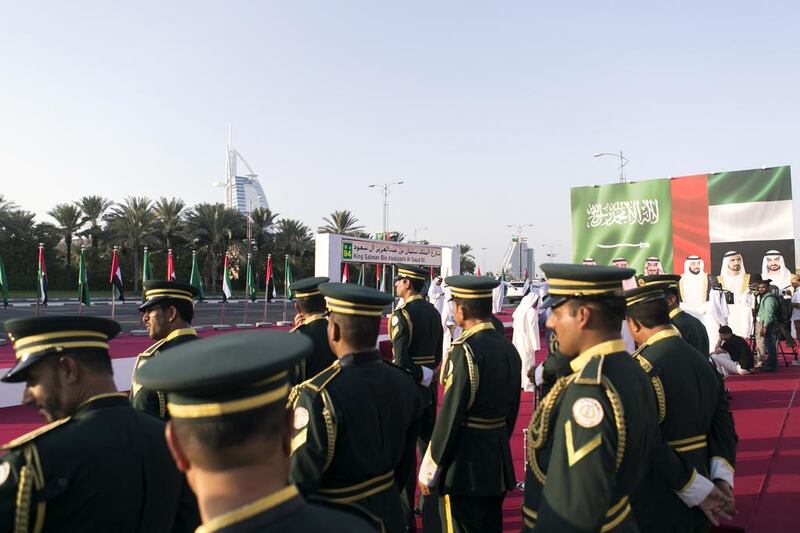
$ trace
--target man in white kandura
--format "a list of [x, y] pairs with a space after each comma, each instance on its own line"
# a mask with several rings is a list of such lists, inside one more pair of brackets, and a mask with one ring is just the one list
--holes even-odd
[[500, 282], [498, 286], [493, 289], [492, 296], [492, 309], [494, 314], [501, 314], [505, 298], [506, 283], [499, 275], [496, 279]]
[[534, 385], [530, 380], [528, 376], [529, 371], [535, 366], [535, 353], [540, 347], [540, 339], [538, 319], [539, 315], [540, 294], [538, 288], [533, 288], [522, 299], [513, 313], [513, 332], [512, 341], [521, 358], [521, 383], [524, 390], [530, 392], [534, 390]]
[[[636, 345], [626, 321], [624, 319], [621, 324], [621, 337], [625, 345], [626, 350], [628, 353], [632, 353], [636, 350]], [[635, 276], [622, 281], [623, 290], [630, 290], [637, 287], [637, 282]], [[617, 257], [612, 260], [611, 266], [617, 268], [628, 268], [628, 263], [626, 259], [622, 257]]]
[[738, 251], [728, 251], [724, 255], [718, 280], [724, 290], [729, 291], [734, 294], [734, 303], [728, 306], [729, 310], [728, 324], [736, 335], [745, 338], [749, 338], [753, 329], [753, 317], [752, 313], [753, 303], [753, 297], [748, 290], [750, 279], [750, 275], [746, 273], [742, 256]]
[[709, 300], [711, 286], [706, 272], [703, 259], [697, 255], [689, 255], [684, 262], [684, 270], [679, 283], [681, 301], [680, 305], [681, 309], [693, 315], [702, 321], [706, 329], [709, 338], [710, 346], [716, 345], [719, 335], [719, 326], [727, 324], [727, 317], [724, 323], [720, 323], [718, 313], [712, 313], [712, 305]]
[[771, 284], [777, 287], [782, 291], [788, 290], [793, 293], [793, 288], [791, 284], [791, 280], [792, 272], [786, 267], [783, 255], [777, 250], [769, 250], [765, 255], [762, 262], [762, 279], [767, 279], [771, 280]]
[[442, 276], [436, 276], [430, 286], [427, 293], [429, 302], [436, 308], [440, 315], [443, 314], [445, 305], [444, 292], [442, 285]]

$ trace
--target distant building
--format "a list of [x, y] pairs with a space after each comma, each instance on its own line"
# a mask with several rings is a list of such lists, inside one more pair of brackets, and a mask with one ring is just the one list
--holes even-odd
[[501, 271], [505, 272], [507, 276], [513, 279], [523, 279], [526, 271], [528, 272], [528, 278], [534, 278], [535, 266], [534, 249], [529, 248], [523, 237], [522, 242], [518, 242], [515, 237], [510, 243], [506, 251], [501, 267]]
[[264, 191], [257, 177], [235, 176], [232, 191], [231, 199], [227, 207], [232, 207], [244, 214], [253, 209], [269, 207]]
[[[231, 129], [229, 126], [229, 137], [226, 152], [226, 176], [225, 180], [226, 196], [226, 207], [235, 209], [244, 214], [256, 208], [269, 208], [267, 197], [254, 171], [242, 156], [232, 145], [231, 139], [232, 135]], [[237, 174], [237, 161], [242, 162], [249, 172], [245, 177]]]

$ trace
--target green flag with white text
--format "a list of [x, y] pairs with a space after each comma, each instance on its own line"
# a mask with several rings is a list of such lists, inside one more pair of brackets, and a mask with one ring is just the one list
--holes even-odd
[[197, 300], [202, 302], [205, 298], [202, 279], [199, 266], [197, 262], [196, 251], [192, 251], [192, 268], [189, 283], [198, 290]]
[[293, 282], [293, 276], [288, 254], [285, 257], [285, 296], [288, 300], [293, 298], [293, 293], [289, 287]]
[[250, 299], [251, 302], [255, 302], [257, 297], [257, 288], [255, 279], [254, 270], [252, 266], [252, 258], [250, 253], [248, 253], [247, 258], [247, 293], [246, 297]]
[[609, 265], [614, 258], [623, 258], [634, 268], [640, 271], [648, 256], [658, 256], [664, 265], [673, 265], [671, 196], [669, 179], [657, 179], [631, 183], [619, 183], [596, 186], [571, 188], [571, 200], [573, 247], [572, 261], [579, 264], [585, 257], [592, 257], [600, 265]]
[[152, 278], [151, 270], [150, 265], [148, 248], [144, 247], [143, 257], [142, 278], [142, 300], [144, 303], [145, 299], [144, 283]]
[[88, 281], [88, 277], [85, 258], [85, 251], [82, 247], [80, 254], [78, 277], [78, 299], [83, 305], [87, 306], [91, 305]]

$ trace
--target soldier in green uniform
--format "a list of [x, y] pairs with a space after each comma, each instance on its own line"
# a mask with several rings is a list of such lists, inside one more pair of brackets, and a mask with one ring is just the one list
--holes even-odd
[[304, 381], [316, 375], [337, 360], [329, 345], [327, 335], [327, 317], [324, 298], [319, 291], [318, 286], [329, 281], [328, 277], [314, 277], [298, 280], [289, 286], [295, 297], [295, 307], [296, 311], [294, 331], [304, 334], [312, 341], [314, 348], [311, 354], [299, 364], [296, 383]]
[[451, 287], [454, 306], [454, 319], [464, 332], [452, 345], [445, 359], [441, 376], [444, 393], [441, 409], [435, 423], [430, 443], [425, 453], [418, 478], [421, 493], [438, 495], [442, 530], [450, 532], [502, 532], [502, 505], [505, 493], [515, 487], [516, 482], [509, 442], [516, 420], [519, 406], [521, 383], [521, 360], [513, 344], [496, 330], [492, 322], [492, 291], [500, 282], [490, 278], [470, 276], [449, 276], [445, 282]]
[[[438, 396], [438, 384], [433, 377], [442, 360], [443, 332], [441, 324], [441, 316], [433, 305], [423, 299], [421, 293], [429, 274], [424, 268], [411, 265], [398, 265], [397, 274], [394, 282], [396, 294], [403, 299], [403, 304], [397, 308], [390, 319], [389, 330], [392, 346], [394, 363], [410, 372], [420, 389], [423, 399], [424, 411], [417, 443], [420, 456], [424, 454], [431, 437], [435, 420]], [[416, 484], [414, 480], [416, 469], [416, 459], [410, 466], [409, 475], [402, 495], [404, 511], [409, 528], [414, 530], [415, 524], [413, 513]], [[436, 502], [427, 507], [423, 496], [420, 502], [423, 526], [428, 531], [427, 523], [438, 529], [439, 525]]]
[[657, 413], [655, 400], [648, 377], [626, 351], [620, 336], [620, 325], [624, 318], [625, 302], [622, 293], [622, 281], [635, 275], [633, 269], [563, 264], [543, 264], [541, 268], [548, 278], [549, 292], [542, 304], [553, 309], [546, 326], [558, 336], [559, 351], [570, 360], [571, 374], [558, 379], [550, 392], [538, 406], [528, 427], [526, 478], [523, 511], [524, 531], [570, 532], [609, 531], [637, 531], [629, 498], [647, 471], [650, 449], [658, 439]]
[[661, 289], [665, 294], [667, 304], [669, 308], [669, 317], [672, 324], [677, 328], [684, 340], [696, 349], [708, 359], [710, 352], [710, 343], [706, 329], [702, 322], [691, 314], [684, 311], [680, 308], [680, 294], [679, 283], [682, 276], [669, 274], [642, 276], [639, 280], [639, 285]]
[[681, 338], [671, 325], [664, 292], [657, 287], [643, 286], [626, 292], [628, 328], [639, 347], [634, 354], [635, 359], [650, 376], [657, 402], [662, 445], [655, 450], [646, 478], [631, 496], [636, 521], [641, 531], [654, 533], [664, 531], [692, 533], [707, 532], [712, 522], [717, 525], [716, 513], [726, 518], [734, 513], [732, 491], [737, 437], [732, 416], [721, 384], [705, 357]]
[[0, 459], [0, 531], [26, 532], [30, 531], [143, 532], [193, 531], [199, 522], [195, 498], [172, 462], [164, 438], [164, 422], [132, 408], [125, 395], [116, 391], [108, 352], [109, 340], [120, 332], [119, 323], [99, 317], [48, 317], [9, 320], [3, 324], [16, 350], [16, 364], [1, 380], [8, 383], [24, 382], [23, 404], [38, 410], [48, 424], [5, 445], [6, 455]]
[[197, 334], [191, 324], [194, 313], [194, 298], [198, 293], [196, 288], [188, 284], [174, 281], [154, 280], [144, 282], [144, 291], [145, 301], [139, 308], [150, 338], [156, 342], [137, 356], [131, 380], [130, 400], [134, 408], [165, 420], [168, 418], [164, 393], [157, 390], [143, 390], [138, 380], [138, 370], [166, 351], [185, 342], [198, 339]]
[[350, 531], [359, 533], [379, 531], [379, 522], [373, 519], [372, 525], [356, 514], [309, 502], [301, 496], [297, 486], [287, 483], [292, 426], [300, 423], [287, 408], [290, 372], [299, 361], [310, 353], [313, 344], [306, 337], [279, 331], [250, 331], [221, 335], [172, 349], [168, 357], [160, 357], [141, 369], [139, 377], [144, 387], [165, 392], [171, 417], [167, 423], [166, 438], [175, 463], [185, 475], [196, 494], [203, 523], [197, 532], [257, 532], [296, 533], [308, 531], [333, 532]]
[[318, 288], [325, 297], [328, 311], [328, 339], [338, 361], [317, 375], [295, 387], [290, 397], [290, 404], [294, 410], [295, 434], [292, 440], [292, 455], [289, 479], [306, 495], [316, 494], [336, 502], [359, 504], [383, 520], [387, 532], [394, 533], [405, 531], [406, 525], [399, 496], [414, 463], [415, 443], [422, 414], [422, 402], [418, 388], [408, 371], [384, 360], [376, 348], [383, 309], [391, 302], [391, 296], [368, 287], [338, 283], [324, 283]]

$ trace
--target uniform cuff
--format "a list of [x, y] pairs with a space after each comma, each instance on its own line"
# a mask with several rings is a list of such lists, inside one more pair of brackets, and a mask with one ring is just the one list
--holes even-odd
[[707, 478], [699, 474], [694, 470], [689, 481], [681, 490], [676, 492], [679, 498], [689, 507], [695, 507], [704, 501], [715, 487], [713, 483]]
[[712, 480], [722, 480], [726, 482], [733, 488], [734, 486], [734, 469], [730, 463], [725, 459], [716, 455], [711, 460], [710, 476]]
[[424, 387], [428, 387], [432, 380], [433, 375], [433, 371], [425, 366], [420, 366], [423, 376], [420, 382]]
[[543, 367], [541, 364], [535, 368], [534, 375], [534, 384], [537, 386], [542, 385], [543, 381], [544, 381], [543, 374]]
[[440, 469], [439, 467], [432, 458], [430, 445], [429, 445], [423, 458], [418, 477], [419, 482], [429, 488], [430, 488], [436, 485], [440, 473]]

